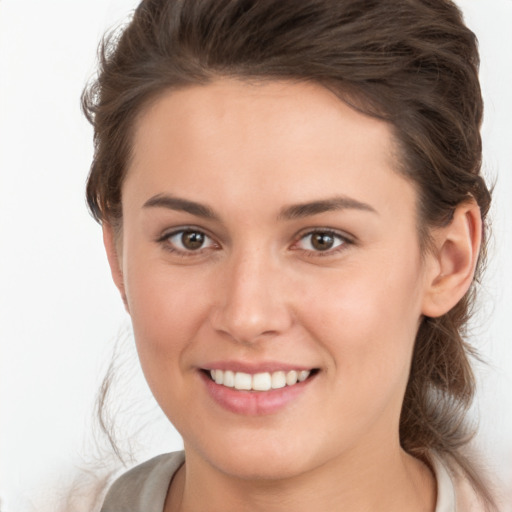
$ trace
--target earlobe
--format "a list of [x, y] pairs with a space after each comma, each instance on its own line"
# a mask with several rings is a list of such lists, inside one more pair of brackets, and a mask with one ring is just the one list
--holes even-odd
[[482, 234], [482, 222], [479, 208], [475, 200], [471, 200], [460, 205], [456, 208], [451, 222], [448, 226], [438, 229], [433, 233], [435, 252], [429, 256], [431, 263], [427, 278], [427, 287], [423, 303], [422, 313], [429, 317], [439, 317], [446, 313], [458, 303], [468, 290], [473, 280], [480, 249]]
[[103, 221], [102, 227], [104, 244], [113, 280], [121, 295], [126, 310], [129, 314], [129, 309], [126, 294], [125, 292], [124, 279], [122, 268], [121, 248], [119, 241], [119, 235], [115, 234], [115, 230], [111, 224]]

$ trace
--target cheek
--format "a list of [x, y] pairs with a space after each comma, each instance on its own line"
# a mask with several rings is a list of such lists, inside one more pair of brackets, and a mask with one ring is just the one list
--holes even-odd
[[362, 386], [375, 386], [376, 381], [403, 379], [408, 375], [410, 360], [421, 312], [421, 284], [419, 259], [397, 261], [392, 265], [386, 265], [387, 258], [383, 255], [375, 260], [380, 264], [368, 264], [363, 262], [339, 273], [339, 277], [320, 284], [307, 309], [308, 327], [323, 344], [328, 352], [332, 354], [332, 363], [341, 379], [352, 379]]
[[174, 271], [168, 266], [159, 262], [139, 264], [135, 261], [127, 269], [126, 280], [126, 291], [137, 348], [143, 369], [149, 382], [159, 379], [162, 374], [166, 379], [171, 377], [169, 368], [183, 365], [183, 355], [189, 347], [193, 345], [197, 332], [205, 321], [207, 308], [204, 299], [208, 296], [207, 281], [200, 275], [191, 276], [190, 272]]
[[197, 280], [180, 277], [180, 273], [171, 273], [168, 268], [159, 268], [155, 265], [141, 265], [138, 269], [130, 273], [128, 281], [129, 287], [127, 292], [135, 340], [141, 367], [148, 385], [154, 397], [171, 422], [178, 428], [183, 424], [187, 424], [187, 405], [195, 400], [190, 387], [186, 385], [186, 378], [190, 373], [190, 355], [199, 338], [198, 334], [205, 319], [205, 307], [203, 301], [206, 294], [203, 286], [202, 294]]

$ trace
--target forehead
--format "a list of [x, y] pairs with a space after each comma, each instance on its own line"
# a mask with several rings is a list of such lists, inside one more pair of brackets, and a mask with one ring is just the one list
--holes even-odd
[[336, 194], [356, 196], [365, 201], [379, 199], [383, 203], [394, 200], [397, 193], [412, 196], [412, 185], [397, 172], [398, 162], [396, 146], [391, 127], [387, 123], [357, 112], [324, 87], [314, 83], [274, 82], [249, 83], [235, 80], [221, 80], [205, 86], [195, 86], [165, 93], [152, 103], [139, 117], [135, 131], [133, 158], [126, 178], [125, 189], [132, 183], [140, 196], [166, 192], [184, 194], [195, 200], [218, 201], [248, 206], [255, 198], [296, 203]]

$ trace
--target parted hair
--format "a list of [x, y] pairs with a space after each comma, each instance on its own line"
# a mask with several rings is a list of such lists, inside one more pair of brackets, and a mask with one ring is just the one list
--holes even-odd
[[475, 382], [469, 358], [476, 353], [465, 339], [467, 323], [474, 304], [474, 294], [485, 258], [485, 221], [492, 197], [481, 175], [481, 126], [483, 105], [478, 77], [479, 59], [476, 36], [465, 26], [461, 13], [453, 1], [441, 0], [143, 0], [127, 25], [108, 34], [101, 45], [99, 73], [83, 92], [82, 108], [94, 128], [95, 153], [87, 184], [87, 202], [96, 220], [122, 228], [122, 182], [130, 161], [134, 129], [138, 117], [157, 96], [174, 89], [211, 82], [223, 77], [254, 81], [263, 80], [313, 81], [328, 88], [358, 111], [387, 121], [393, 129], [398, 148], [397, 169], [413, 183], [418, 193], [418, 232], [423, 251], [429, 251], [429, 230], [450, 223], [455, 207], [472, 198], [478, 203], [484, 223], [483, 245], [472, 288], [452, 310], [438, 318], [423, 318], [418, 331], [400, 421], [400, 441], [406, 451], [426, 461], [433, 450], [462, 468], [491, 510], [493, 501], [472, 460], [464, 453], [473, 431], [466, 415], [474, 397]]

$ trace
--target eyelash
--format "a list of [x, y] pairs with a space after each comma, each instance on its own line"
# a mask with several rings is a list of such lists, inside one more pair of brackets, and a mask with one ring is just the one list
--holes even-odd
[[216, 243], [214, 242], [212, 238], [202, 230], [194, 227], [184, 227], [165, 234], [158, 238], [157, 242], [163, 245], [166, 250], [176, 255], [183, 257], [193, 257], [199, 255], [212, 247], [202, 247], [196, 250], [177, 248], [171, 240], [174, 237], [181, 235], [181, 238], [185, 233], [198, 234], [204, 236], [205, 240], [209, 240], [212, 246], [216, 248], [221, 247]]
[[[354, 245], [354, 241], [346, 235], [340, 233], [328, 228], [314, 228], [301, 233], [292, 244], [291, 250], [300, 251], [311, 257], [322, 257], [331, 256], [347, 249], [349, 245]], [[165, 234], [158, 238], [157, 242], [163, 245], [166, 250], [172, 253], [185, 258], [197, 256], [212, 248], [217, 249], [221, 247], [212, 238], [201, 229], [192, 227], [184, 227]], [[171, 242], [172, 237], [182, 236], [186, 233], [197, 234], [204, 236], [206, 240], [210, 241], [209, 247], [201, 247], [196, 250], [176, 248], [175, 243]], [[316, 233], [331, 237], [339, 242], [334, 248], [327, 249], [323, 251], [321, 250], [305, 249], [298, 247], [299, 243], [308, 237], [313, 237]]]
[[[313, 257], [325, 257], [334, 255], [346, 250], [349, 246], [354, 244], [354, 241], [346, 235], [328, 228], [317, 228], [313, 229], [309, 229], [298, 236], [297, 241], [292, 244], [292, 249], [301, 251]], [[315, 234], [319, 234], [329, 236], [341, 243], [334, 247], [323, 251], [319, 250], [303, 249], [297, 246], [300, 242], [308, 237], [314, 236]]]

